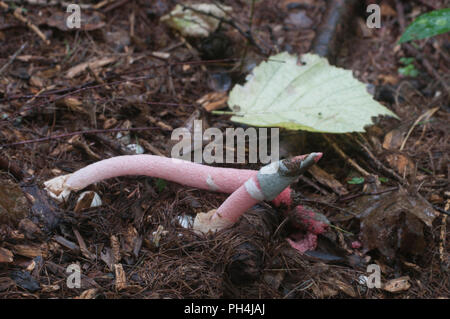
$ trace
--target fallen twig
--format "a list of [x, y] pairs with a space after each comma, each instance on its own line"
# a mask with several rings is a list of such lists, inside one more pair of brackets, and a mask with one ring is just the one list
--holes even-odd
[[16, 164], [12, 162], [7, 158], [1, 155], [0, 156], [0, 169], [1, 169], [5, 170], [13, 175], [16, 179], [21, 180], [24, 178], [24, 174], [21, 168]]
[[395, 191], [399, 189], [399, 187], [393, 187], [381, 191], [365, 193], [364, 192], [348, 196], [344, 198], [337, 200], [340, 202], [346, 201], [357, 198], [363, 196], [371, 196], [383, 194], [389, 192]]
[[88, 134], [94, 134], [114, 132], [127, 131], [141, 131], [146, 130], [161, 129], [158, 127], [142, 127], [140, 128], [128, 128], [106, 129], [100, 129], [86, 130], [55, 135], [49, 136], [47, 137], [24, 141], [5, 144], [0, 145], [0, 148], [28, 144], [38, 143], [50, 140], [73, 136], [75, 135]]
[[50, 45], [50, 40], [47, 39], [47, 38], [38, 27], [21, 14], [21, 8], [16, 8], [13, 15], [16, 18], [20, 21], [26, 24], [28, 28], [29, 28], [34, 32], [43, 40], [46, 45]]
[[[377, 167], [377, 168], [382, 170], [383, 172], [399, 181], [400, 183], [405, 184], [407, 183], [404, 179], [393, 170], [385, 166], [371, 151], [368, 146], [363, 143], [362, 142], [355, 138], [356, 141], [359, 145], [365, 152], [369, 159], [373, 161]], [[362, 138], [362, 136], [360, 133], [360, 137]]]
[[406, 144], [406, 142], [414, 129], [423, 119], [428, 120], [435, 112], [439, 110], [440, 107], [436, 107], [434, 108], [429, 110], [424, 113], [420, 116], [419, 116], [410, 129], [407, 134], [401, 145], [400, 149], [398, 150], [402, 151], [404, 148]]
[[7, 63], [0, 69], [0, 76], [3, 72], [16, 58], [23, 50], [27, 45], [29, 43], [25, 42], [11, 57]]
[[329, 143], [333, 148], [340, 156], [357, 170], [364, 176], [367, 176], [372, 175], [360, 166], [352, 159], [341, 150], [337, 144], [328, 137], [327, 136], [323, 134], [323, 136]]

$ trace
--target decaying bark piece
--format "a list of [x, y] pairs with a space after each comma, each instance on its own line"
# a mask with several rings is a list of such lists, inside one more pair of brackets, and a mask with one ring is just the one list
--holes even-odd
[[1, 169], [5, 170], [13, 175], [16, 179], [21, 180], [24, 178], [24, 174], [22, 170], [18, 165], [7, 158], [3, 156], [0, 156], [0, 169]]
[[0, 263], [9, 263], [13, 262], [13, 254], [10, 250], [0, 247]]

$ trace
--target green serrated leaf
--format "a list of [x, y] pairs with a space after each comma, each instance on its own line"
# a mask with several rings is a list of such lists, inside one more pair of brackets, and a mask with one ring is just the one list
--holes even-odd
[[236, 85], [230, 93], [228, 103], [235, 115], [230, 120], [253, 126], [280, 127], [296, 130], [298, 129], [316, 132], [343, 133], [350, 132], [364, 132], [364, 126], [372, 124], [372, 118], [381, 115], [388, 115], [398, 118], [395, 114], [373, 99], [371, 95], [366, 91], [366, 85], [360, 82], [354, 78], [351, 71], [331, 66], [326, 59], [314, 54], [305, 54], [300, 59], [302, 65], [297, 64], [297, 56], [284, 52], [269, 58], [268, 62], [263, 62], [255, 69], [245, 85]]
[[349, 184], [363, 184], [365, 180], [363, 177], [354, 177], [350, 180], [346, 182]]
[[414, 40], [418, 40], [426, 38], [445, 33], [450, 31], [450, 7], [445, 9], [437, 10], [426, 13], [416, 18], [407, 28], [401, 37], [399, 41], [400, 44], [406, 42]]

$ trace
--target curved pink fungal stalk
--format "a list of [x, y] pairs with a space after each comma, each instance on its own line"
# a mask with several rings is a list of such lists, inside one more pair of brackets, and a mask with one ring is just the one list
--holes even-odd
[[183, 160], [150, 155], [130, 155], [126, 156], [120, 156], [107, 159], [89, 165], [71, 174], [56, 177], [44, 183], [50, 195], [57, 200], [62, 201], [68, 197], [71, 191], [78, 191], [92, 184], [109, 178], [130, 175], [144, 175], [152, 177], [161, 178], [184, 185], [196, 188], [227, 193], [231, 193], [237, 189], [247, 180], [252, 176], [256, 175], [258, 171], [252, 170], [212, 167]]
[[252, 176], [230, 196], [226, 200], [215, 212], [211, 211], [205, 214], [198, 214], [194, 225], [194, 229], [206, 232], [209, 230], [214, 231], [220, 229], [220, 225], [225, 226], [235, 223], [246, 211], [257, 203], [264, 200], [271, 201], [275, 199], [281, 193], [304, 172], [318, 161], [322, 157], [322, 153], [312, 153], [310, 154], [297, 157], [272, 163], [261, 168], [256, 175]]
[[241, 185], [251, 177], [256, 175], [259, 171], [253, 170], [213, 167], [183, 160], [150, 155], [127, 155], [125, 156], [119, 156], [96, 162], [81, 169], [71, 174], [58, 176], [45, 182], [44, 185], [50, 196], [61, 202], [65, 200], [70, 195], [71, 191], [78, 191], [94, 183], [110, 178], [131, 175], [142, 175], [159, 178], [196, 188], [226, 193], [231, 193], [238, 189]]
[[128, 175], [143, 175], [165, 179], [188, 186], [215, 191], [230, 193], [237, 189], [247, 179], [256, 173], [252, 170], [212, 167], [183, 160], [150, 155], [130, 155], [110, 158], [93, 164], [81, 169], [68, 178], [66, 184], [72, 189], [77, 190], [85, 187], [90, 184], [113, 177]]

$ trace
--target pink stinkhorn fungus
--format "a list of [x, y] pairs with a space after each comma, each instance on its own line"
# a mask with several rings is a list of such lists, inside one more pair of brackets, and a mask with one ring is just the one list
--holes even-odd
[[268, 200], [278, 204], [283, 203], [288, 206], [292, 203], [289, 184], [293, 182], [305, 171], [322, 157], [322, 153], [312, 153], [308, 155], [298, 156], [292, 159], [279, 161], [265, 166], [259, 171], [241, 169], [223, 168], [212, 167], [178, 159], [167, 158], [151, 155], [140, 155], [120, 156], [100, 161], [82, 168], [74, 173], [57, 177], [45, 182], [46, 188], [51, 196], [59, 200], [63, 200], [73, 191], [81, 190], [89, 185], [109, 178], [128, 175], [143, 175], [160, 178], [197, 188], [227, 193], [233, 193], [218, 209], [205, 214], [198, 214], [194, 226], [198, 230], [204, 232], [221, 229], [235, 222], [242, 214], [259, 201]]

